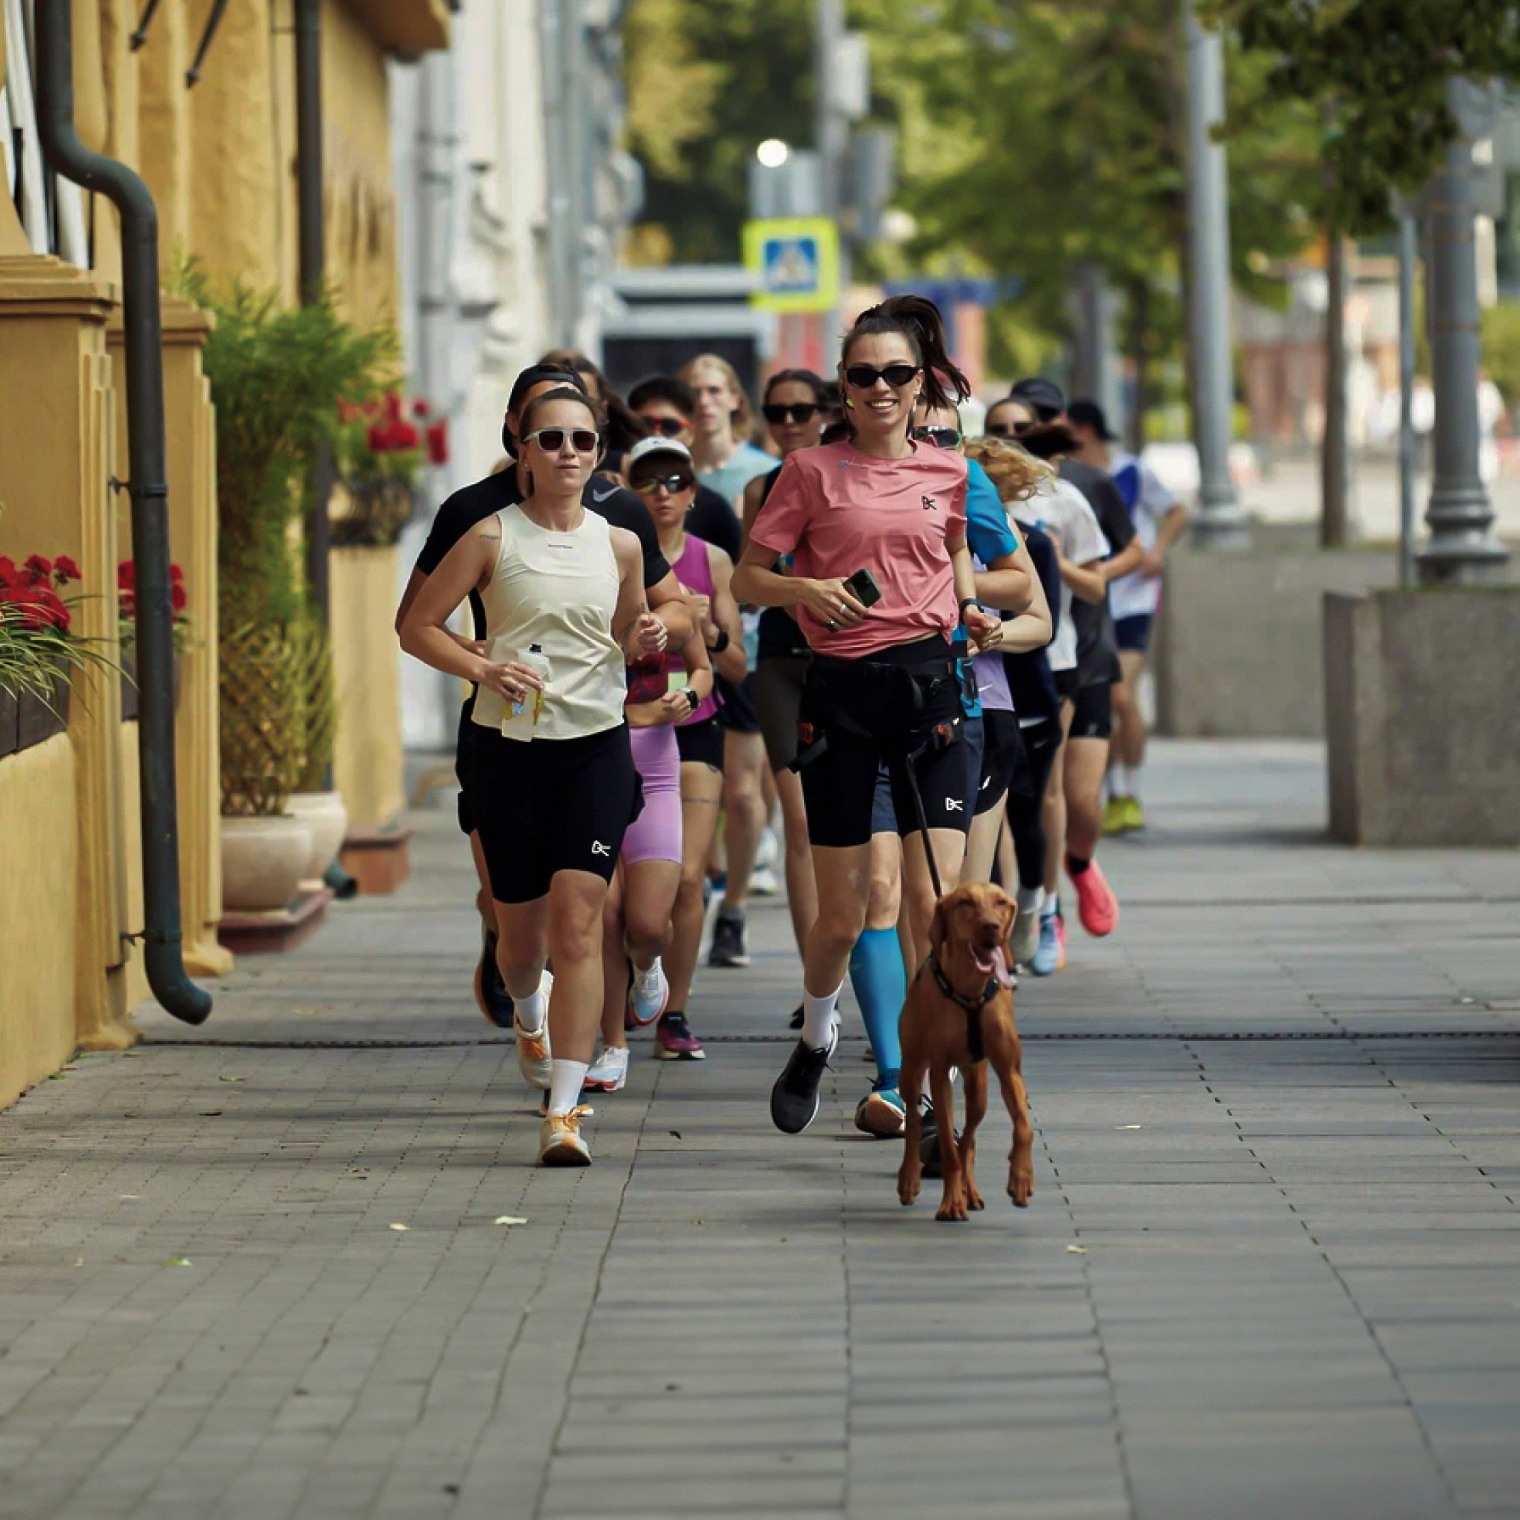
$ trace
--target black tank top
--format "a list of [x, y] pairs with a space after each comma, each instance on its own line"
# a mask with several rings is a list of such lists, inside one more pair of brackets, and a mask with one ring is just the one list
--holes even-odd
[[[783, 608], [772, 607], [762, 610], [758, 628], [757, 659], [810, 655], [809, 647], [796, 620]], [[763, 478], [761, 490], [762, 507], [779, 477], [782, 467], [778, 466]]]

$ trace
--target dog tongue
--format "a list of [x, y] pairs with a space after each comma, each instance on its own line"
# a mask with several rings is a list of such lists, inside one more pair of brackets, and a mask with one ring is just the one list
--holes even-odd
[[1000, 945], [993, 953], [993, 975], [1001, 987], [1006, 989], [1013, 988], [1013, 979], [1012, 974], [1007, 964], [1002, 947]]

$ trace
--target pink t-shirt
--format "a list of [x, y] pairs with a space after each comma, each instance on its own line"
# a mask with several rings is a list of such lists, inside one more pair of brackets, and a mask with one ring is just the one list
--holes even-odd
[[859, 623], [834, 631], [801, 607], [798, 621], [811, 649], [850, 659], [936, 635], [950, 636], [960, 622], [947, 538], [964, 539], [966, 521], [967, 463], [959, 453], [923, 445], [905, 459], [878, 459], [845, 441], [791, 453], [751, 530], [750, 539], [779, 554], [792, 554], [794, 573], [809, 579], [844, 578], [869, 567], [883, 595]]

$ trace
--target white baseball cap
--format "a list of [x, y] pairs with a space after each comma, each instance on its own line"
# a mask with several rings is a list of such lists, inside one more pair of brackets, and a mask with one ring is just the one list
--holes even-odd
[[690, 449], [678, 440], [657, 435], [640, 439], [625, 456], [625, 468], [629, 468], [644, 459], [659, 455], [670, 455], [695, 468]]

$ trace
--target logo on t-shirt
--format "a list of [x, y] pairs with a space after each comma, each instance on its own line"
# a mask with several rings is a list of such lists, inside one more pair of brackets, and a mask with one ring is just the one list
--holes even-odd
[[928, 511], [938, 511], [937, 503], [928, 495], [921, 496], [921, 505], [923, 510]]

